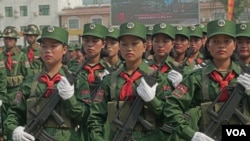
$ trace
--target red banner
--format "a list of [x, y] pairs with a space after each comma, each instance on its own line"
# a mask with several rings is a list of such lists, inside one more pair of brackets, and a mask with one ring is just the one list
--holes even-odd
[[227, 19], [231, 21], [232, 19], [233, 21], [233, 17], [234, 5], [234, 0], [228, 0], [228, 12]]

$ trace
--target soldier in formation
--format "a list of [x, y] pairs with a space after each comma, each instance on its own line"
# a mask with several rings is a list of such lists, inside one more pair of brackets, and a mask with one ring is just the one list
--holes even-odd
[[[61, 141], [78, 140], [87, 140], [87, 137], [83, 136], [84, 123], [87, 119], [88, 115], [88, 104], [81, 100], [81, 94], [76, 94], [75, 91], [74, 82], [70, 82], [71, 75], [66, 66], [68, 59], [67, 61], [68, 32], [60, 27], [50, 26], [43, 29], [41, 38], [37, 39], [40, 44], [41, 42], [41, 58], [45, 65], [39, 73], [29, 76], [22, 84], [16, 95], [7, 117], [4, 123], [7, 135], [14, 141], [30, 141], [35, 140], [36, 130], [29, 130], [32, 126], [31, 120], [39, 118], [37, 116], [39, 112], [46, 103], [56, 97], [52, 95], [59, 95], [60, 99], [56, 105], [54, 110], [59, 116], [49, 116], [42, 125], [42, 129], [48, 134], [48, 136], [55, 140]], [[39, 128], [40, 125], [36, 125], [35, 128]], [[62, 123], [58, 122], [62, 120]], [[30, 112], [32, 110], [35, 112]], [[38, 137], [37, 139], [42, 139]]]

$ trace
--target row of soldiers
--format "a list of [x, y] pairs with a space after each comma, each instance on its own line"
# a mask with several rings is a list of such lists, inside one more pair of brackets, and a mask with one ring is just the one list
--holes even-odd
[[[37, 116], [27, 110], [34, 107], [30, 106], [43, 98], [35, 107], [42, 107], [58, 89], [61, 99], [54, 110], [65, 120], [61, 125], [51, 115], [42, 126], [44, 131], [55, 140], [136, 140], [140, 141], [163, 140], [173, 140], [212, 141], [213, 136], [210, 137], [204, 133], [199, 122], [201, 118], [210, 117], [200, 112], [205, 101], [214, 101], [221, 92], [223, 95], [218, 102], [226, 102], [230, 92], [225, 92], [224, 88], [235, 86], [236, 82], [242, 84], [248, 91], [250, 84], [250, 75], [241, 73], [243, 68], [249, 63], [250, 54], [248, 50], [250, 33], [250, 24], [236, 24], [232, 21], [222, 20], [208, 22], [207, 30], [202, 25], [182, 26], [176, 26], [166, 23], [159, 23], [149, 27], [137, 22], [130, 22], [122, 24], [119, 28], [108, 28], [100, 24], [89, 23], [84, 25], [84, 32], [82, 36], [82, 45], [76, 45], [77, 57], [70, 57], [73, 51], [68, 42], [68, 33], [65, 29], [53, 26], [45, 27], [42, 31], [41, 37], [37, 40], [39, 35], [37, 26], [33, 25], [27, 26], [26, 39], [30, 46], [25, 48], [26, 52], [17, 48], [15, 43], [18, 37], [15, 27], [6, 27], [2, 35], [5, 45], [2, 52], [1, 83], [2, 117], [4, 121], [4, 130], [5, 140], [43, 140], [37, 134], [26, 132], [31, 120]], [[134, 123], [126, 121], [136, 113], [140, 114], [133, 120], [137, 121], [128, 128], [123, 123], [130, 124]], [[138, 112], [134, 106], [137, 100], [142, 99], [143, 107]], [[69, 76], [76, 77], [74, 82], [70, 82]], [[43, 108], [36, 108], [36, 114]], [[171, 127], [171, 132], [164, 127]], [[246, 98], [246, 102], [240, 105], [249, 103]], [[209, 123], [201, 123], [206, 126]], [[122, 136], [126, 130], [126, 136]], [[235, 60], [237, 54], [239, 59]]]

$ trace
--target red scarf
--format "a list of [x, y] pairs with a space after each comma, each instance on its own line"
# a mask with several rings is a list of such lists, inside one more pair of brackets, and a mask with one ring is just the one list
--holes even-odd
[[89, 83], [93, 83], [95, 81], [95, 77], [94, 72], [95, 70], [99, 70], [103, 68], [101, 64], [96, 64], [95, 66], [91, 67], [87, 65], [84, 65], [83, 68], [88, 71], [89, 75], [88, 73], [88, 81]]
[[7, 60], [6, 65], [7, 67], [11, 72], [12, 68], [12, 57], [11, 59], [12, 53], [10, 52], [6, 52]]
[[200, 64], [204, 61], [200, 58], [196, 58], [197, 65], [198, 64]]
[[39, 80], [47, 85], [47, 89], [44, 95], [46, 97], [44, 98], [49, 98], [54, 92], [54, 84], [59, 82], [61, 80], [61, 76], [60, 74], [56, 74], [53, 78], [50, 78], [47, 74], [43, 74], [40, 78]]
[[[166, 73], [167, 72], [169, 68], [168, 65], [165, 64], [161, 67], [160, 72], [162, 73]], [[155, 64], [154, 64], [150, 66], [155, 70], [158, 70], [158, 67], [160, 67]]]
[[213, 71], [210, 75], [212, 79], [219, 83], [220, 87], [220, 93], [223, 92], [220, 97], [218, 101], [221, 102], [222, 102], [226, 101], [229, 97], [228, 93], [228, 89], [226, 88], [228, 85], [230, 80], [231, 81], [235, 76], [235, 75], [234, 71], [231, 71], [231, 72], [227, 74], [226, 78], [223, 81], [223, 77], [216, 71]]
[[32, 62], [34, 58], [34, 49], [33, 48], [29, 48], [28, 56], [29, 62]]
[[130, 77], [124, 72], [123, 72], [119, 75], [124, 78], [126, 81], [126, 82], [122, 87], [120, 93], [120, 100], [122, 101], [126, 100], [127, 97], [127, 100], [131, 100], [135, 99], [135, 96], [133, 96], [133, 90], [132, 85], [134, 81], [135, 81], [143, 75], [138, 71], [136, 71], [136, 73], [135, 71], [131, 77]]

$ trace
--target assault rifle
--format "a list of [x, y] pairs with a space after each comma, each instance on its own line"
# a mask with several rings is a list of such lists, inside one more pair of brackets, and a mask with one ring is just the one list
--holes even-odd
[[[117, 129], [117, 130], [112, 140], [113, 141], [126, 141], [133, 140], [133, 138], [131, 136], [131, 134], [138, 120], [147, 130], [152, 130], [154, 126], [142, 117], [141, 118], [140, 114], [144, 106], [144, 102], [140, 96], [137, 96], [131, 107], [129, 111], [129, 113], [125, 119], [125, 121], [123, 122], [119, 120], [117, 115], [117, 116], [112, 122], [116, 125]], [[152, 86], [156, 83], [156, 79], [153, 77], [146, 74], [143, 75], [146, 82], [151, 86]], [[119, 115], [119, 114], [123, 108], [122, 108], [126, 103], [123, 104], [123, 105], [117, 113], [118, 116]]]
[[228, 124], [233, 115], [235, 115], [239, 120], [241, 122], [244, 124], [247, 124], [250, 120], [250, 119], [242, 114], [237, 107], [244, 96], [245, 92], [243, 91], [245, 91], [244, 87], [240, 84], [237, 84], [237, 85], [231, 94], [228, 100], [223, 104], [218, 112], [216, 112], [214, 111], [215, 105], [217, 102], [222, 93], [216, 98], [208, 108], [207, 111], [209, 114], [212, 120], [205, 130], [204, 133], [213, 138], [217, 140], [221, 140], [221, 125], [226, 124]]
[[[125, 121], [123, 122], [118, 119], [119, 114], [123, 108], [123, 107], [125, 103], [123, 105], [117, 113], [117, 118], [116, 118], [112, 121], [116, 126], [118, 128], [112, 140], [113, 141], [122, 141], [133, 140], [133, 137], [132, 139], [131, 134], [138, 120], [147, 130], [151, 130], [154, 128], [153, 125], [146, 120], [142, 117], [141, 118], [140, 114], [144, 106], [144, 102], [140, 96], [137, 96], [135, 101], [133, 103], [129, 111], [129, 113], [125, 119]], [[162, 60], [161, 64], [157, 71], [156, 71], [150, 75], [143, 72], [140, 73], [142, 73], [144, 78], [148, 85], [152, 87], [157, 81], [157, 79], [156, 81], [157, 75], [160, 71], [165, 61], [166, 60]]]
[[[55, 139], [45, 131], [43, 127], [46, 122], [50, 116], [53, 116], [58, 126], [59, 127], [64, 124], [65, 121], [62, 118], [54, 109], [61, 99], [61, 98], [59, 95], [58, 90], [56, 90], [49, 99], [47, 103], [42, 107], [40, 109], [37, 113], [36, 110], [36, 108], [39, 103], [42, 100], [43, 96], [43, 95], [40, 96], [38, 100], [29, 107], [28, 111], [34, 118], [30, 121], [28, 123], [24, 130], [26, 132], [34, 136], [35, 138], [40, 140], [41, 141], [55, 141]], [[71, 85], [75, 82], [77, 74], [79, 73], [81, 69], [77, 69], [76, 73], [69, 74], [69, 72], [67, 75], [67, 71], [63, 71], [66, 73], [66, 76]]]

